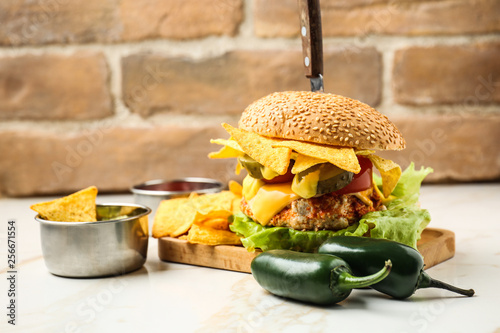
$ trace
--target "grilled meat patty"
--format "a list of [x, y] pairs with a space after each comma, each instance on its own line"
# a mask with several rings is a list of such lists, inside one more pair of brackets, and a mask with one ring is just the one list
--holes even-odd
[[[338, 230], [343, 229], [360, 220], [361, 217], [369, 212], [376, 211], [375, 207], [367, 205], [355, 196], [351, 194], [338, 195], [338, 194], [329, 193], [319, 197], [315, 197], [308, 199], [301, 198], [293, 201], [281, 211], [273, 217], [266, 226], [287, 227], [297, 230], [312, 230], [316, 231], [321, 230]], [[241, 200], [241, 211], [249, 217], [255, 219], [249, 205], [245, 199]]]

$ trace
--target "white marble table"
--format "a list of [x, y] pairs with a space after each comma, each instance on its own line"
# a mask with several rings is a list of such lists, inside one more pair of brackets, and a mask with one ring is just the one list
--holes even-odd
[[[476, 296], [472, 298], [458, 297], [448, 292], [435, 289], [420, 290], [407, 301], [396, 301], [370, 290], [355, 290], [348, 299], [333, 307], [323, 308], [292, 302], [270, 295], [262, 289], [249, 274], [163, 262], [157, 257], [157, 241], [151, 238], [147, 262], [142, 269], [124, 276], [98, 279], [71, 279], [54, 276], [47, 271], [41, 252], [39, 229], [28, 206], [41, 198], [0, 199], [0, 332], [281, 332], [500, 332], [500, 212], [500, 184], [423, 186], [421, 204], [431, 212], [433, 219], [430, 226], [452, 230], [456, 233], [456, 257], [427, 270], [432, 277], [466, 288], [475, 288]], [[17, 220], [18, 244], [18, 266], [16, 327], [7, 323], [8, 304], [7, 229], [8, 218]], [[98, 197], [98, 202], [132, 202], [132, 195], [104, 195]]]

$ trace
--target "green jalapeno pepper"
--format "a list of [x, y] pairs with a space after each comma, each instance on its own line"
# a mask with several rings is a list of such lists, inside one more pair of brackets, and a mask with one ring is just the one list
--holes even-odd
[[364, 237], [346, 236], [336, 236], [328, 239], [319, 247], [318, 252], [324, 254], [329, 254], [338, 256], [345, 260], [351, 267], [354, 274], [371, 274], [377, 271], [377, 265], [379, 265], [389, 258], [393, 262], [393, 266], [390, 276], [378, 283], [371, 286], [371, 288], [398, 299], [404, 299], [414, 294], [417, 289], [424, 288], [439, 288], [448, 290], [466, 296], [473, 296], [474, 290], [471, 289], [467, 290], [456, 287], [432, 278], [424, 271], [424, 262], [420, 253], [412, 247], [393, 241], [382, 239], [376, 239]]
[[254, 277], [261, 286], [272, 294], [301, 301], [323, 305], [335, 304], [347, 298], [354, 288], [360, 288], [369, 286], [382, 280], [389, 274], [391, 267], [390, 261], [386, 262], [381, 270], [368, 276], [358, 277], [352, 275], [348, 264], [343, 260], [335, 256], [322, 254], [305, 253], [287, 250], [270, 250], [263, 253], [254, 258], [251, 264], [251, 270]]

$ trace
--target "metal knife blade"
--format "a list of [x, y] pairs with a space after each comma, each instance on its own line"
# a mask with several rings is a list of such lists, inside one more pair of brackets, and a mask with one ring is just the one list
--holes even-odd
[[305, 73], [306, 77], [310, 79], [311, 83], [311, 91], [324, 92], [323, 77], [323, 55], [322, 38], [321, 13], [319, 0], [298, 0], [300, 15], [300, 30], [302, 41], [302, 45]]

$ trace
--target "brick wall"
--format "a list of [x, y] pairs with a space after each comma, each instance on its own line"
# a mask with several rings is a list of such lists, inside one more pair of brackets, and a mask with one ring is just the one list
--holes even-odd
[[[0, 194], [10, 196], [63, 193], [95, 183], [102, 191], [125, 191], [132, 185], [149, 179], [191, 176], [205, 176], [227, 180], [233, 177], [234, 161], [206, 159], [207, 153], [218, 148], [209, 144], [209, 138], [228, 137], [220, 126], [221, 121], [236, 124], [242, 109], [252, 101], [274, 91], [309, 89], [309, 82], [303, 75], [297, 6], [296, 0], [33, 0], [2, 0], [0, 6]], [[325, 90], [355, 98], [372, 105], [393, 119], [407, 140], [408, 148], [402, 152], [386, 154], [405, 166], [411, 161], [436, 169], [429, 181], [487, 181], [500, 180], [500, 0], [446, 0], [422, 1], [400, 0], [321, 0], [324, 38]]]

